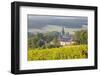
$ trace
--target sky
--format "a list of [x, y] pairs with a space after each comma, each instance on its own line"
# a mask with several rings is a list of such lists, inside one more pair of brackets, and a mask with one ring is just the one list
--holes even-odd
[[87, 27], [88, 23], [88, 18], [87, 17], [75, 16], [55, 16], [51, 15], [53, 16], [47, 15], [34, 15], [30, 14], [27, 16], [28, 20], [28, 32], [34, 32], [32, 33], [36, 32], [40, 32], [55, 31], [61, 31], [61, 28], [64, 27], [66, 32], [66, 30], [79, 29], [83, 27], [83, 26]]

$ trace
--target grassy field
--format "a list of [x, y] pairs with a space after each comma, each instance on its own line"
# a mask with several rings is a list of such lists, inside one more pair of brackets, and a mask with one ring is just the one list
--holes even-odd
[[28, 61], [39, 60], [56, 60], [71, 59], [81, 59], [88, 58], [88, 49], [87, 45], [72, 45], [68, 46], [64, 46], [59, 48], [43, 49], [37, 49], [31, 50], [33, 49], [28, 50]]

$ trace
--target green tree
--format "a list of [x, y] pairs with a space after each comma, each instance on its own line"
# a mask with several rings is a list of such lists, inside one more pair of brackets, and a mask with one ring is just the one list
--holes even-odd
[[43, 34], [41, 33], [37, 33], [37, 34], [33, 36], [28, 38], [28, 48], [31, 48], [32, 49], [40, 47], [41, 45], [40, 39], [44, 38], [43, 37]]
[[82, 30], [80, 31], [76, 31], [73, 37], [73, 40], [78, 44], [87, 44], [88, 39], [87, 30]]
[[36, 42], [37, 44], [38, 39], [36, 37], [32, 37], [28, 39], [28, 47], [29, 49], [33, 49], [37, 47]]
[[54, 43], [55, 47], [59, 47], [60, 45], [60, 41], [59, 43], [58, 37], [54, 37], [52, 41]]

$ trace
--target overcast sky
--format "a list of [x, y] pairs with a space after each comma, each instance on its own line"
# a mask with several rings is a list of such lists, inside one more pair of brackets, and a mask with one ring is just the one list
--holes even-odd
[[[43, 31], [47, 29], [51, 30], [50, 29], [52, 30], [53, 29], [61, 28], [63, 26], [66, 28], [80, 28], [84, 25], [87, 26], [88, 24], [88, 18], [87, 17], [73, 16], [54, 16], [40, 15], [29, 15], [27, 16], [28, 18], [28, 29], [29, 31], [33, 29], [34, 31], [38, 31], [43, 30]], [[54, 24], [54, 28], [53, 26]]]

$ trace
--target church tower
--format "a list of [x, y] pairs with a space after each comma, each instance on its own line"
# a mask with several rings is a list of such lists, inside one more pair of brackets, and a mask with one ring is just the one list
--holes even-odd
[[62, 27], [62, 35], [65, 35], [64, 27]]

